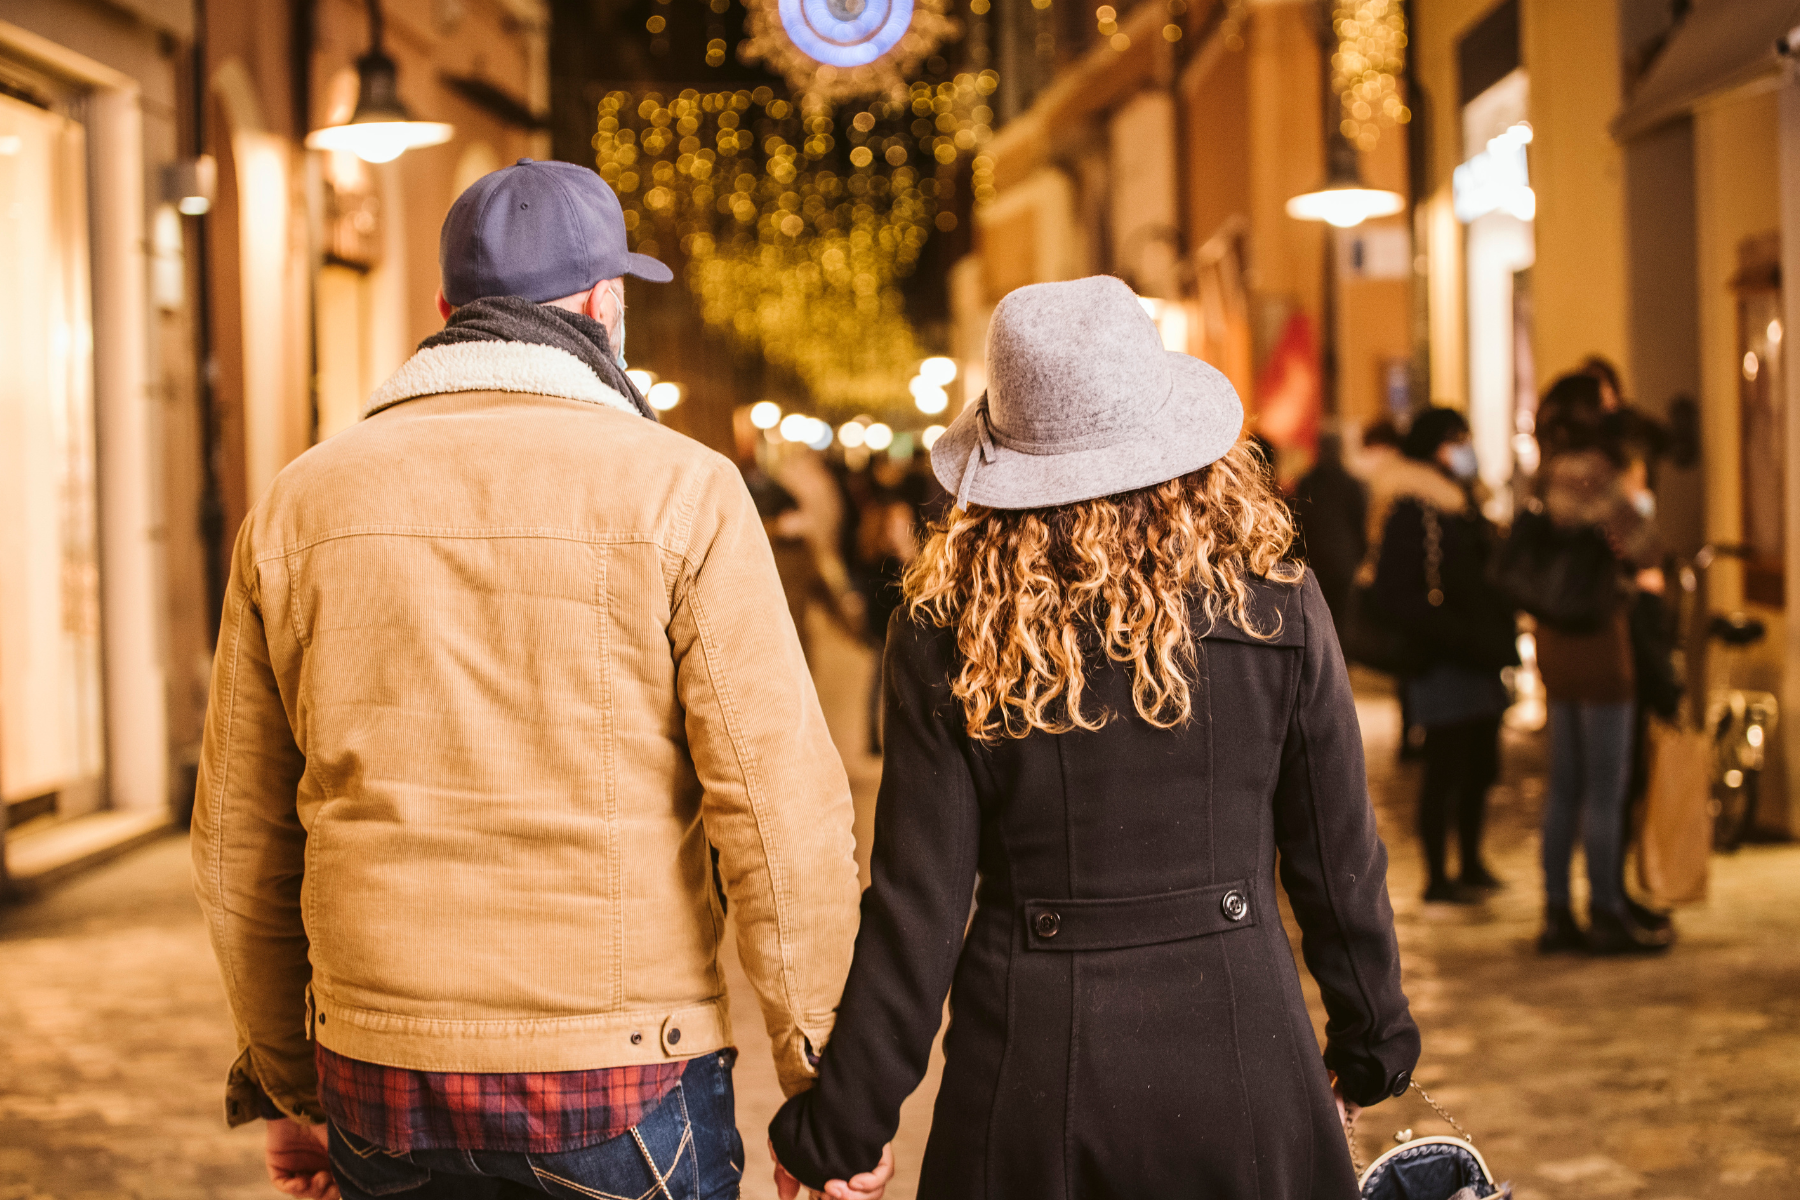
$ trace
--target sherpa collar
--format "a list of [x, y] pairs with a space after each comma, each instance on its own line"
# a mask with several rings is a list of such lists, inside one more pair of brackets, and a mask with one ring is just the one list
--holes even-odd
[[365, 417], [408, 399], [455, 392], [496, 391], [545, 395], [594, 403], [637, 416], [637, 407], [617, 390], [601, 382], [590, 368], [567, 351], [544, 345], [506, 341], [478, 341], [435, 346], [419, 350], [373, 393], [363, 413]]

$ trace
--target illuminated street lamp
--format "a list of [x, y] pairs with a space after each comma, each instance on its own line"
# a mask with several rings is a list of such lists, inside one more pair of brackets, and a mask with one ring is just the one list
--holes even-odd
[[382, 18], [379, 0], [369, 0], [371, 48], [356, 61], [359, 80], [358, 101], [348, 122], [311, 131], [304, 142], [309, 149], [349, 152], [369, 163], [385, 163], [414, 148], [439, 144], [448, 141], [455, 131], [450, 124], [415, 120], [398, 97], [396, 64], [382, 51]]
[[782, 419], [782, 413], [779, 405], [772, 401], [765, 400], [752, 405], [750, 412], [751, 424], [758, 429], [767, 430], [775, 428]]
[[680, 402], [682, 395], [680, 386], [672, 382], [663, 381], [652, 384], [646, 394], [646, 398], [651, 407], [658, 411], [667, 411], [677, 406]]

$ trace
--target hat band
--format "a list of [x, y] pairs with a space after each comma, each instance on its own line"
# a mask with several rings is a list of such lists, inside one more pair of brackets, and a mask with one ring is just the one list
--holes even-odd
[[970, 451], [958, 490], [956, 507], [966, 511], [971, 487], [980, 465], [984, 462], [993, 463], [997, 453], [989, 418], [988, 392], [984, 391], [977, 402], [974, 418], [976, 430], [976, 440]]

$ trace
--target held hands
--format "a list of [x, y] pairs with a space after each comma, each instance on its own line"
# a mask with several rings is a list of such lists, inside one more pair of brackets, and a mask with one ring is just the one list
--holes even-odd
[[340, 1194], [331, 1172], [327, 1151], [327, 1127], [323, 1125], [305, 1125], [290, 1119], [266, 1120], [265, 1161], [271, 1181], [277, 1189], [288, 1195], [306, 1200], [339, 1200]]
[[[848, 1181], [840, 1180], [828, 1181], [823, 1193], [808, 1189], [809, 1197], [813, 1200], [881, 1200], [887, 1185], [894, 1175], [893, 1151], [890, 1145], [884, 1146], [879, 1164], [871, 1171], [858, 1174]], [[795, 1200], [803, 1185], [780, 1164], [771, 1140], [769, 1147], [771, 1160], [775, 1163], [774, 1176], [779, 1200]]]

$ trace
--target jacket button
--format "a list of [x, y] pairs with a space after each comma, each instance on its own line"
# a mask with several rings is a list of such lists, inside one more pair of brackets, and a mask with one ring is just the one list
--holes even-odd
[[629, 1039], [632, 1045], [640, 1045], [643, 1040], [642, 1032], [635, 1031], [630, 1034]]
[[681, 1039], [681, 1031], [677, 1028], [673, 1028], [668, 1033], [667, 1038], [668, 1042], [672, 1045], [678, 1044]]
[[1234, 889], [1225, 894], [1221, 901], [1221, 911], [1227, 920], [1235, 922], [1241, 920], [1247, 915], [1249, 907], [1247, 899], [1241, 891]]
[[1411, 1083], [1411, 1071], [1402, 1071], [1396, 1076], [1391, 1095], [1396, 1098], [1405, 1094]]
[[1060, 928], [1060, 916], [1054, 912], [1046, 911], [1038, 914], [1035, 919], [1035, 930], [1039, 937], [1048, 939], [1056, 936]]

